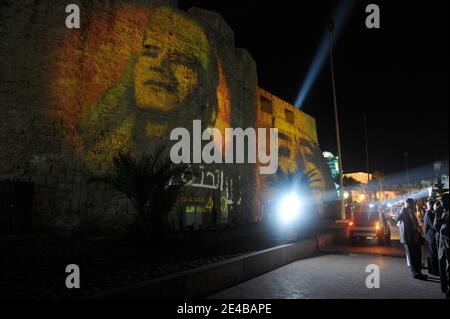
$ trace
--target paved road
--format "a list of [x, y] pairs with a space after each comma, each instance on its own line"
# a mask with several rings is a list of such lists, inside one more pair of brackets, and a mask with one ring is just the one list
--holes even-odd
[[[312, 298], [317, 299], [381, 299], [416, 298], [423, 299], [434, 298], [441, 299], [445, 296], [441, 292], [438, 278], [430, 276], [428, 281], [414, 280], [407, 266], [402, 247], [395, 239], [391, 247], [378, 247], [375, 240], [362, 242], [355, 246], [350, 247], [342, 243], [333, 247], [323, 255], [295, 262], [248, 281], [213, 295], [211, 298], [232, 298], [245, 299], [249, 298], [302, 299]], [[365, 272], [366, 266], [374, 263], [380, 267], [380, 289], [368, 289], [365, 284], [366, 278], [369, 274]]]

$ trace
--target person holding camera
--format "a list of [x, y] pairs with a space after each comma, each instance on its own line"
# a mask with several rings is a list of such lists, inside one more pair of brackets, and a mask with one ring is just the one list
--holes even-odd
[[447, 298], [449, 297], [449, 271], [450, 267], [449, 252], [449, 193], [444, 193], [441, 198], [441, 205], [437, 209], [434, 223], [434, 227], [436, 231], [436, 240], [438, 247], [439, 271], [442, 292], [445, 293]]

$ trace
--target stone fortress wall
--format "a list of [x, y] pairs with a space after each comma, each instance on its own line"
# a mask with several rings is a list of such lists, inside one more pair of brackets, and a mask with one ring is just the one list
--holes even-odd
[[[169, 145], [170, 130], [176, 127], [192, 128], [192, 120], [200, 119], [205, 127], [215, 127], [223, 131], [228, 127], [279, 127], [283, 134], [296, 140], [290, 147], [306, 148], [318, 145], [314, 119], [257, 87], [257, 66], [247, 50], [235, 47], [233, 32], [219, 14], [196, 8], [181, 12], [173, 0], [153, 0], [42, 1], [20, 0], [2, 2], [0, 13], [0, 181], [31, 182], [35, 184], [33, 207], [41, 224], [67, 233], [97, 225], [107, 228], [116, 228], [129, 222], [131, 207], [104, 185], [87, 182], [91, 177], [105, 172], [110, 168], [113, 157], [123, 150], [129, 150], [137, 155], [155, 150], [159, 145]], [[174, 228], [182, 228], [197, 223], [208, 225], [224, 223], [239, 225], [261, 220], [261, 196], [263, 179], [259, 175], [255, 164], [201, 165], [202, 176], [192, 182], [180, 199], [173, 218]], [[67, 29], [65, 7], [71, 3], [78, 4], [81, 10], [81, 29]], [[295, 152], [279, 156], [282, 169], [295, 168]], [[272, 116], [261, 110], [261, 97], [274, 101]], [[309, 165], [316, 165], [310, 159], [318, 152], [308, 151], [309, 156], [302, 155]], [[328, 187], [327, 173], [323, 171], [323, 190]], [[284, 109], [289, 109], [294, 115], [294, 123], [290, 123], [292, 117]]]

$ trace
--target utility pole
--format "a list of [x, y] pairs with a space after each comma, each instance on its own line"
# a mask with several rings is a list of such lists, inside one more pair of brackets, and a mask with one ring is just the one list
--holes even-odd
[[333, 42], [334, 24], [332, 18], [330, 21], [330, 45], [329, 56], [331, 69], [331, 73], [333, 96], [334, 111], [335, 117], [336, 137], [338, 157], [339, 169], [339, 179], [340, 189], [339, 193], [340, 201], [340, 220], [345, 220], [346, 219], [344, 199], [343, 175], [342, 156], [341, 148], [340, 133], [338, 112], [336, 92], [335, 81], [334, 69], [333, 52]]
[[407, 183], [407, 184], [409, 188], [410, 180], [409, 176], [408, 161], [407, 162], [408, 153], [406, 152], [404, 152], [404, 158], [406, 171]]
[[[367, 176], [368, 180], [367, 189], [369, 197], [371, 197], [372, 194], [371, 193], [370, 184], [371, 180], [370, 175], [369, 156], [368, 140], [367, 127], [367, 115], [364, 115], [364, 129], [365, 143], [366, 161]], [[372, 199], [370, 198], [369, 198], [370, 200]]]

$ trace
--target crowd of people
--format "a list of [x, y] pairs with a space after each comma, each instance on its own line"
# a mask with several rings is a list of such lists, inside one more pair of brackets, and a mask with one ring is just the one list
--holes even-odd
[[426, 245], [429, 251], [428, 272], [429, 274], [440, 278], [441, 288], [442, 292], [445, 293], [447, 298], [449, 297], [449, 272], [450, 268], [449, 253], [449, 194], [448, 192], [437, 198], [430, 197], [427, 201], [425, 214], [423, 216], [423, 221], [416, 213], [417, 209], [416, 204], [414, 199], [408, 198], [397, 217], [397, 223], [400, 233], [400, 242], [404, 244], [408, 264], [415, 279], [427, 279], [428, 276], [422, 273], [422, 246]]

